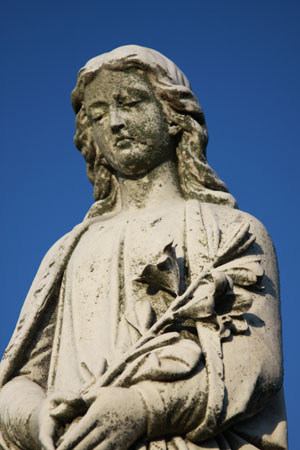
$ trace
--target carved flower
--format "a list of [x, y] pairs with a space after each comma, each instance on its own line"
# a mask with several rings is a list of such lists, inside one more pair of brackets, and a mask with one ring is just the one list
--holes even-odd
[[157, 288], [168, 292], [175, 297], [179, 294], [180, 280], [180, 272], [176, 256], [176, 248], [177, 247], [173, 246], [173, 240], [163, 248], [162, 254], [159, 258], [156, 264], [147, 264], [144, 268], [140, 277], [134, 280], [136, 281], [148, 284], [156, 287]]
[[248, 324], [243, 315], [245, 313], [252, 307], [252, 297], [249, 292], [236, 286], [234, 286], [232, 291], [227, 293], [223, 298], [218, 298], [215, 305], [216, 321], [221, 339], [226, 339], [232, 334], [243, 334], [249, 329]]
[[211, 270], [208, 275], [199, 286], [191, 299], [174, 313], [174, 318], [189, 318], [195, 320], [204, 322], [208, 325], [217, 326], [221, 340], [228, 338], [232, 334], [240, 334], [244, 333], [249, 329], [248, 324], [243, 315], [252, 307], [252, 295], [246, 288], [257, 284], [260, 280], [263, 274], [263, 270], [259, 262], [259, 257], [250, 255], [240, 258]]
[[[216, 250], [215, 263], [194, 292], [192, 297], [182, 306], [172, 313], [173, 319], [190, 319], [205, 322], [213, 326], [217, 326], [221, 339], [226, 339], [232, 334], [240, 334], [248, 331], [248, 324], [243, 315], [252, 306], [252, 297], [247, 288], [257, 285], [260, 281], [264, 273], [260, 263], [260, 257], [256, 255], [238, 256], [241, 252], [239, 245], [245, 249], [253, 242], [253, 236], [247, 237], [248, 225], [238, 223], [233, 227], [231, 241], [223, 243], [222, 247], [215, 246]], [[136, 281], [149, 284], [170, 293], [175, 297], [179, 293], [180, 274], [176, 256], [176, 249], [172, 242], [163, 248], [163, 252], [156, 264], [149, 264], [145, 266], [140, 277]], [[141, 317], [147, 317], [147, 323], [138, 328], [141, 334], [153, 324], [153, 318], [151, 314], [144, 314], [147, 305], [143, 305]], [[228, 262], [228, 257], [231, 251], [235, 258]]]
[[240, 334], [244, 333], [249, 329], [248, 324], [243, 315], [251, 308], [253, 299], [247, 288], [258, 284], [263, 276], [264, 272], [260, 264], [260, 257], [256, 255], [250, 255], [238, 258], [226, 264], [220, 266], [211, 272], [211, 276], [215, 279], [220, 279], [219, 284], [223, 278], [228, 279], [228, 288], [222, 292], [215, 296], [215, 322], [218, 327], [221, 339], [226, 339], [232, 334]]

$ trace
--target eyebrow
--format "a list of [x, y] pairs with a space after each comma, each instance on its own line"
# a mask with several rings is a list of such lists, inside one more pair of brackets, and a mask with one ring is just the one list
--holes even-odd
[[[143, 88], [144, 87], [140, 87], [130, 88], [129, 86], [129, 88], [123, 91], [124, 92], [120, 91], [116, 96], [117, 97], [126, 97], [126, 95], [132, 95], [132, 96], [141, 94], [144, 97], [149, 96], [150, 94], [148, 90]], [[109, 103], [103, 99], [98, 99], [91, 103], [87, 102], [87, 107], [90, 108], [105, 107], [110, 104]]]
[[[130, 94], [134, 94], [133, 95], [137, 93], [138, 95], [139, 93], [149, 95], [149, 91], [143, 87], [142, 86], [140, 87], [133, 88], [129, 87], [126, 91], [126, 93]], [[122, 95], [122, 92], [121, 93]]]
[[90, 104], [87, 101], [87, 107], [90, 108], [96, 108], [105, 107], [109, 104], [107, 102], [99, 100], [96, 101]]

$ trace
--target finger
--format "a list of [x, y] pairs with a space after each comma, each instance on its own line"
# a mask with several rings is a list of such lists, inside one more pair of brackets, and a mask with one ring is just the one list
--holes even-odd
[[42, 445], [42, 449], [45, 450], [55, 450], [55, 448], [52, 440], [49, 436], [42, 439], [40, 439], [40, 441]]
[[[113, 438], [109, 438], [111, 439], [105, 439], [97, 445], [97, 443], [95, 447], [90, 447], [94, 450], [125, 450], [129, 448], [131, 446], [129, 445], [124, 445], [124, 441], [123, 440], [120, 444], [119, 440], [117, 443], [116, 440]], [[78, 450], [77, 448], [76, 446], [76, 450]], [[144, 450], [143, 447], [141, 448]]]
[[64, 435], [62, 439], [62, 443], [58, 446], [57, 450], [69, 450], [74, 449], [76, 445], [80, 442], [91, 432], [95, 429], [97, 424], [94, 421], [91, 423], [84, 418], [79, 421], [77, 425], [73, 428], [72, 428]]
[[69, 405], [62, 403], [54, 409], [52, 410], [51, 411], [49, 415], [56, 420], [63, 422], [69, 422], [69, 423], [76, 417], [77, 417], [86, 412], [86, 409], [84, 410], [79, 409]]
[[[117, 450], [117, 447], [114, 446], [114, 442], [113, 442], [110, 440], [105, 439], [105, 440], [100, 443], [100, 444], [93, 448], [95, 449], [92, 450]], [[121, 449], [124, 450], [124, 449], [125, 448]]]
[[105, 437], [104, 432], [98, 428], [100, 427], [97, 427], [88, 434], [74, 449], [75, 450], [86, 450], [93, 449], [93, 450], [102, 442]]
[[44, 450], [55, 450], [53, 439], [55, 432], [55, 422], [50, 419], [49, 422], [41, 427], [39, 435], [39, 439], [41, 443]]
[[71, 410], [70, 409], [70, 407], [67, 403], [63, 402], [64, 403], [61, 403], [57, 406], [55, 408], [51, 409], [50, 416], [56, 418], [61, 418], [61, 416], [65, 415], [67, 411]]
[[50, 404], [53, 405], [53, 409], [54, 408], [63, 403], [74, 407], [83, 406], [81, 405], [85, 403], [84, 402], [81, 396], [77, 394], [70, 392], [55, 394], [51, 396], [50, 400]]

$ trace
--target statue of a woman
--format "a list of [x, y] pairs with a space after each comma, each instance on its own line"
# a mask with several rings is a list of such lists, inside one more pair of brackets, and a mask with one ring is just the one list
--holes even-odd
[[265, 229], [256, 219], [237, 209], [235, 201], [224, 184], [206, 162], [207, 131], [203, 113], [186, 77], [172, 62], [156, 51], [136, 46], [125, 46], [90, 60], [79, 73], [76, 87], [72, 94], [72, 102], [76, 115], [75, 143], [87, 162], [87, 174], [94, 187], [95, 202], [83, 222], [54, 245], [43, 261], [25, 302], [15, 331], [1, 364], [0, 416], [1, 420], [1, 449], [86, 450], [131, 449], [286, 449], [285, 413], [282, 392], [281, 336], [277, 268], [273, 246]]

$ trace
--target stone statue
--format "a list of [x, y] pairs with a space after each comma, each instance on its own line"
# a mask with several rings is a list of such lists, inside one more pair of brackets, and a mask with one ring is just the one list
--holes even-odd
[[94, 203], [84, 220], [50, 249], [42, 263], [25, 302], [15, 331], [1, 363], [0, 381], [1, 449], [87, 450], [138, 449], [185, 450], [208, 449], [286, 449], [286, 422], [282, 386], [282, 357], [277, 265], [273, 246], [265, 229], [256, 219], [238, 209], [235, 201], [206, 160], [207, 131], [203, 113], [186, 77], [173, 62], [154, 50], [130, 45], [92, 59], [81, 70], [71, 98], [77, 121], [75, 143], [86, 160], [88, 177], [94, 186]]

